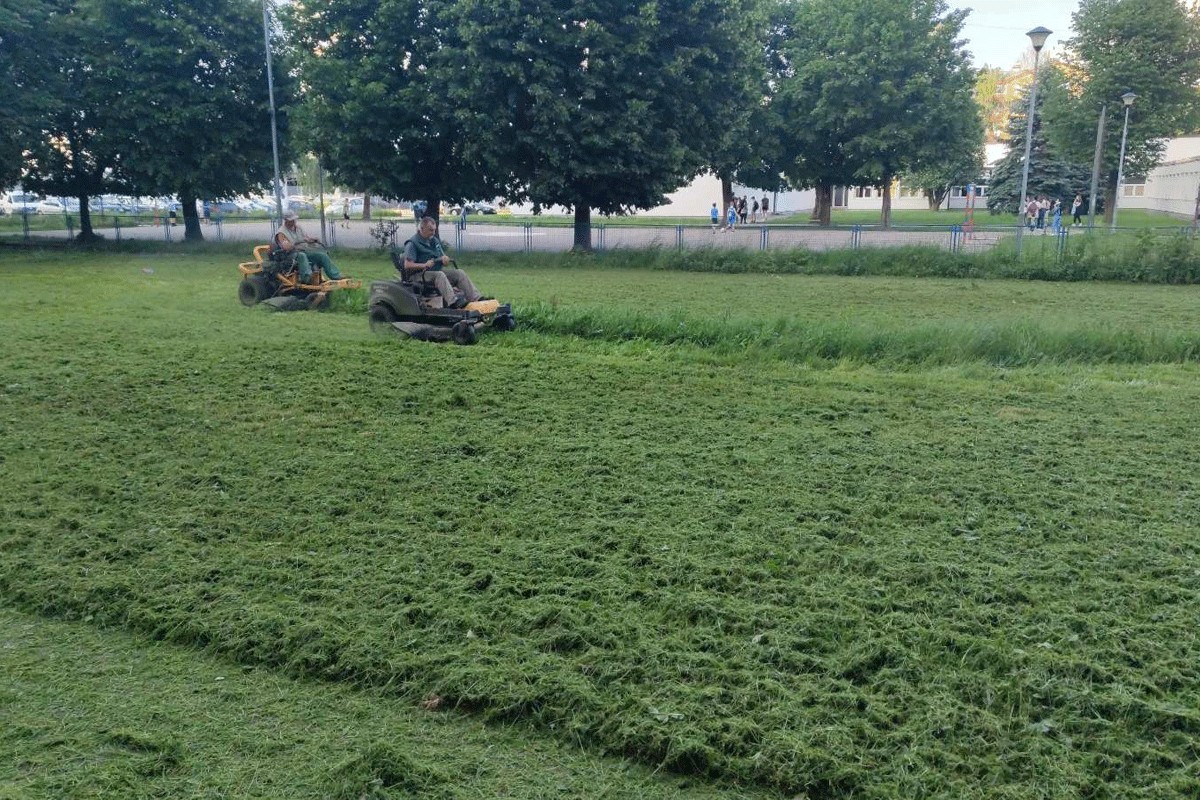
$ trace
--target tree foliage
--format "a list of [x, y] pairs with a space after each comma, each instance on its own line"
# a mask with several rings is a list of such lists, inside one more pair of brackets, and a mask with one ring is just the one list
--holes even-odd
[[[1046, 134], [1045, 109], [1054, 103], [1054, 93], [1047, 90], [1061, 80], [1060, 73], [1054, 67], [1046, 67], [1039, 78], [1039, 90], [1036, 102], [1027, 193], [1032, 196], [1043, 195], [1052, 199], [1061, 199], [1067, 207], [1076, 193], [1089, 194], [1090, 169], [1087, 164], [1067, 159]], [[1011, 107], [1008, 130], [1010, 149], [994, 168], [988, 185], [987, 204], [991, 214], [1019, 214], [1025, 200], [1021, 196], [1029, 100], [1019, 95]]]
[[41, 0], [22, 2], [15, 0], [0, 0], [0, 187], [6, 187], [17, 181], [23, 170], [24, 132], [38, 107], [48, 99], [36, 78], [39, 53], [43, 52], [47, 43], [44, 38], [46, 30], [42, 23], [48, 13]]
[[[269, 184], [272, 173], [272, 152], [261, 4], [252, 0], [94, 0], [109, 27], [106, 33], [125, 68], [121, 89], [112, 100], [110, 114], [121, 133], [124, 171], [143, 194], [176, 194], [181, 201], [187, 239], [203, 238], [196, 213], [196, 199], [227, 197]], [[276, 60], [276, 95], [282, 110], [279, 115], [280, 141], [287, 142], [287, 104], [292, 91], [287, 69]]]
[[725, 133], [742, 129], [741, 119], [762, 96], [753, 94], [753, 76], [761, 59], [761, 21], [757, 2], [728, 3], [723, 0], [642, 0], [632, 5], [626, 0], [463, 0], [459, 6], [464, 45], [474, 68], [462, 79], [469, 88], [467, 99], [490, 111], [489, 163], [504, 166], [511, 195], [532, 201], [536, 207], [565, 206], [575, 211], [575, 247], [590, 249], [590, 216], [592, 209], [608, 215], [653, 207], [711, 163]]
[[793, 186], [817, 186], [823, 222], [828, 223], [828, 195], [833, 185], [865, 184], [886, 187], [900, 173], [917, 170], [940, 158], [947, 148], [978, 148], [981, 143], [979, 112], [973, 98], [974, 76], [959, 36], [966, 11], [948, 11], [943, 0], [812, 0], [796, 4], [783, 48], [776, 100], [788, 125], [783, 129], [784, 170]]
[[1129, 115], [1126, 174], [1144, 175], [1160, 161], [1163, 139], [1193, 131], [1200, 122], [1197, 86], [1200, 81], [1200, 19], [1176, 0], [1082, 0], [1072, 22], [1076, 35], [1066, 43], [1066, 69], [1059, 84], [1049, 88], [1055, 100], [1045, 108], [1047, 135], [1064, 155], [1091, 165], [1101, 105], [1108, 105], [1101, 178], [1106, 199], [1115, 197], [1121, 132], [1125, 120], [1120, 95], [1130, 90], [1139, 95]]
[[463, 91], [467, 72], [476, 68], [467, 59], [453, 0], [303, 0], [285, 18], [293, 36], [306, 93], [297, 131], [301, 144], [318, 154], [337, 182], [393, 199], [424, 199], [435, 218], [442, 201], [460, 202], [494, 195], [502, 185], [487, 168], [480, 146], [485, 143], [487, 110]]
[[39, 13], [33, 23], [39, 27], [39, 50], [23, 54], [22, 87], [36, 99], [36, 105], [28, 110], [18, 128], [25, 155], [23, 186], [34, 191], [78, 198], [80, 205], [80, 240], [95, 239], [87, 208], [89, 198], [105, 191], [127, 188], [122, 145], [122, 133], [112, 114], [113, 102], [123, 84], [126, 67], [113, 48], [113, 41], [96, 0], [50, 0], [36, 7]]

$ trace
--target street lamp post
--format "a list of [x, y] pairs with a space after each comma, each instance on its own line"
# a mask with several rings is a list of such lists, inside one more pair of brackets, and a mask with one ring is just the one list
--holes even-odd
[[272, 61], [270, 44], [269, 23], [268, 0], [263, 0], [263, 25], [268, 86], [274, 174], [274, 192], [277, 214], [277, 222], [281, 223], [283, 214], [277, 127], [273, 80]]
[[1117, 215], [1123, 182], [1123, 173], [1129, 115], [1132, 106], [1137, 97], [1132, 91], [1128, 91], [1120, 97], [1125, 108], [1124, 120], [1119, 158], [1117, 182], [1113, 205], [1113, 211], [1110, 231], [1115, 232], [1117, 228]]
[[1027, 118], [1027, 126], [1021, 191], [1019, 198], [1017, 238], [1016, 242], [1017, 256], [1021, 256], [1023, 237], [1025, 226], [1023, 216], [1028, 186], [1034, 118], [1038, 85], [1038, 67], [1041, 50], [1052, 31], [1040, 26], [1027, 33], [1035, 52], [1035, 62], [1033, 74], [1033, 81]]
[[1107, 108], [1107, 104], [1103, 104], [1098, 122], [1093, 167], [1091, 179], [1089, 198], [1088, 227], [1089, 232], [1093, 230], [1096, 207], [1099, 173], [1101, 166]]

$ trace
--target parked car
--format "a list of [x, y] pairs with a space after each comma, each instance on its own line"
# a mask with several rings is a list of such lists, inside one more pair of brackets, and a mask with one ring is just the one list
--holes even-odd
[[31, 193], [17, 192], [11, 192], [0, 198], [0, 209], [6, 214], [31, 214], [36, 212], [37, 205], [41, 200], [40, 196]]
[[[465, 209], [468, 214], [480, 214], [487, 215], [496, 214], [497, 210], [495, 206], [489, 203], [483, 202], [469, 202], [465, 204]], [[447, 211], [452, 215], [457, 215], [462, 213], [464, 205], [453, 205]]]
[[58, 200], [53, 198], [46, 198], [38, 202], [34, 209], [34, 213], [42, 215], [65, 214], [66, 210], [62, 203]]
[[241, 213], [243, 209], [237, 202], [230, 200], [210, 200], [204, 202], [211, 214], [213, 212], [224, 215]]

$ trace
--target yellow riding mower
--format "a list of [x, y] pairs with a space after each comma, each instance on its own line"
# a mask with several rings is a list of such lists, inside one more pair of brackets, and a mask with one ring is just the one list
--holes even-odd
[[295, 263], [294, 255], [268, 245], [260, 245], [253, 248], [254, 261], [240, 263], [238, 268], [243, 277], [238, 288], [238, 298], [243, 305], [252, 307], [261, 303], [283, 311], [311, 309], [321, 307], [331, 291], [360, 288], [363, 284], [360, 280], [345, 278], [337, 280], [327, 280], [319, 267], [315, 267], [307, 282], [302, 280]]

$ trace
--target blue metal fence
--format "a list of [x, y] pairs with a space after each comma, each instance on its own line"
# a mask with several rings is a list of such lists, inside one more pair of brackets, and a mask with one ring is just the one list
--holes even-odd
[[[956, 253], [982, 252], [1014, 244], [1017, 227], [955, 224], [947, 226], [920, 226], [898, 225], [888, 228], [861, 224], [825, 227], [773, 223], [741, 226], [733, 229], [715, 228], [707, 224], [637, 225], [597, 224], [592, 227], [592, 244], [596, 250], [667, 248], [679, 250], [713, 248], [759, 251], [790, 249], [827, 250], [906, 246], [934, 247]], [[569, 223], [534, 223], [475, 222], [465, 225], [443, 222], [443, 237], [459, 252], [566, 252], [574, 245], [573, 228]], [[1120, 229], [1115, 232], [1099, 227], [1091, 229], [1065, 227], [1026, 231], [1023, 258], [1061, 260], [1068, 251], [1069, 241], [1081, 236], [1102, 237], [1140, 231], [1140, 235], [1156, 238], [1195, 235], [1191, 228]], [[395, 220], [395, 224], [329, 220], [322, 231], [319, 220], [301, 220], [301, 225], [310, 233], [336, 247], [367, 249], [380, 246], [380, 230], [390, 231], [397, 244], [410, 235], [412, 220]], [[93, 214], [93, 231], [115, 241], [146, 240], [183, 241], [182, 220]], [[278, 226], [273, 219], [216, 217], [202, 222], [201, 229], [206, 241], [262, 243], [270, 240]], [[63, 215], [60, 227], [49, 229], [51, 221], [39, 216], [23, 216], [19, 228], [0, 228], [0, 238], [16, 238], [29, 242], [74, 238], [78, 228], [78, 215]]]

